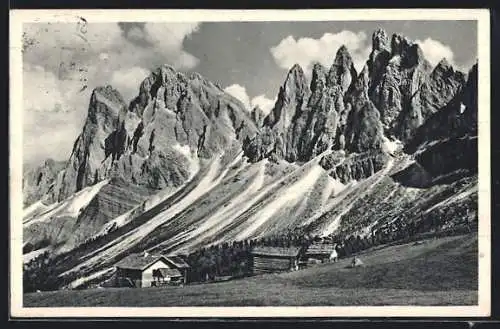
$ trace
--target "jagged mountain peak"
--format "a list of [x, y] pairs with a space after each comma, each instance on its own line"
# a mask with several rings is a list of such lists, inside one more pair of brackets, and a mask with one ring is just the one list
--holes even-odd
[[[287, 233], [333, 235], [341, 239], [383, 228], [395, 218], [433, 230], [428, 219], [444, 217], [430, 209], [453, 209], [457, 203], [454, 175], [474, 175], [477, 138], [477, 64], [472, 67], [466, 82], [459, 77], [461, 73], [445, 60], [429, 71], [420, 47], [401, 35], [388, 36], [386, 31], [379, 29], [372, 34], [373, 50], [359, 74], [355, 69], [351, 55], [345, 45], [338, 48], [330, 68], [314, 62], [311, 79], [297, 63], [287, 72], [273, 108], [267, 116], [258, 105], [249, 112], [241, 102], [198, 73], [180, 72], [170, 65], [157, 66], [143, 81], [128, 108], [119, 92], [111, 86], [102, 86], [93, 90], [89, 105], [89, 115], [67, 162], [61, 163], [47, 160], [44, 165], [23, 177], [25, 204], [36, 203], [25, 220], [23, 239], [35, 249], [48, 242], [56, 253], [65, 252], [85, 241], [83, 247], [67, 254], [57, 266], [66, 282], [79, 281], [114, 265], [126, 253], [140, 251], [183, 254], [213, 244]], [[429, 212], [427, 220], [422, 220], [422, 210]], [[52, 205], [35, 201], [61, 201]], [[53, 193], [56, 200], [43, 199]]]
[[280, 97], [277, 98], [282, 98], [284, 102], [289, 102], [293, 99], [302, 99], [309, 91], [309, 84], [306, 76], [302, 68], [299, 64], [294, 64], [288, 72], [284, 83], [280, 91]]
[[328, 75], [327, 83], [329, 87], [340, 86], [342, 93], [345, 93], [351, 84], [355, 79], [357, 75], [356, 69], [354, 67], [353, 61], [351, 56], [345, 45], [342, 45], [337, 51], [334, 62], [329, 70]]
[[104, 86], [99, 86], [93, 89], [91, 96], [92, 97], [90, 98], [95, 100], [98, 95], [105, 97], [106, 99], [111, 101], [117, 104], [126, 104], [123, 97], [119, 91], [109, 84]]
[[294, 64], [290, 69], [287, 74], [285, 81], [284, 86], [292, 86], [302, 87], [306, 85], [307, 85], [307, 79], [303, 69], [299, 64]]
[[336, 53], [335, 62], [337, 64], [343, 63], [345, 62], [352, 61], [352, 59], [349, 51], [346, 45], [341, 45], [338, 49]]
[[466, 78], [464, 73], [460, 71], [455, 69], [449, 61], [444, 57], [434, 68], [431, 74], [431, 78], [434, 80], [451, 79], [455, 80], [462, 84], [465, 83]]
[[214, 156], [234, 147], [241, 147], [241, 141], [257, 132], [257, 127], [240, 101], [225, 93], [198, 73], [185, 74], [177, 71], [170, 65], [161, 65], [153, 70], [140, 84], [138, 95], [127, 105], [118, 91], [109, 85], [95, 88], [90, 99], [87, 119], [79, 136], [75, 142], [68, 164], [51, 191], [51, 200], [59, 201], [86, 187], [108, 178], [121, 177], [134, 184], [151, 189], [159, 189], [178, 186], [194, 173], [200, 165], [197, 159], [210, 159]]
[[438, 63], [436, 67], [440, 67], [444, 69], [453, 69], [452, 65], [450, 63], [446, 57], [443, 57]]
[[378, 28], [372, 35], [372, 50], [377, 51], [381, 51], [383, 50], [390, 51], [390, 40], [387, 32], [383, 29]]
[[391, 40], [391, 59], [390, 63], [397, 63], [402, 66], [408, 68], [413, 67], [417, 65], [423, 65], [423, 69], [426, 71], [430, 71], [432, 68], [426, 59], [421, 48], [419, 44], [415, 43], [407, 37], [400, 34], [393, 34]]

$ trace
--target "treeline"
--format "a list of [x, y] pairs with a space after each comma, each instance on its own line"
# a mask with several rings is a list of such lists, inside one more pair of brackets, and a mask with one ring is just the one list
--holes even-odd
[[302, 255], [312, 243], [324, 243], [335, 244], [339, 258], [347, 257], [376, 246], [386, 244], [409, 241], [423, 237], [422, 234], [429, 233], [439, 236], [467, 233], [477, 229], [477, 218], [472, 222], [468, 221], [470, 209], [474, 209], [474, 203], [472, 199], [454, 207], [436, 209], [420, 216], [418, 220], [411, 220], [403, 215], [396, 219], [382, 226], [372, 230], [366, 235], [332, 235], [322, 238], [318, 236], [312, 236], [298, 231], [281, 235], [269, 236], [258, 239], [213, 245], [207, 248], [202, 248], [188, 255], [185, 259], [191, 266], [188, 282], [203, 282], [216, 280], [220, 277], [237, 277], [251, 275], [251, 249], [257, 246], [286, 247], [300, 247]]
[[[416, 221], [409, 218], [403, 215], [393, 221], [373, 230], [363, 237], [358, 235], [340, 236], [332, 235], [328, 237], [328, 240], [339, 245], [337, 251], [340, 257], [345, 257], [378, 245], [409, 241], [422, 237], [424, 233], [431, 234], [435, 236], [443, 236], [457, 234], [463, 234], [477, 230], [477, 213], [474, 209], [474, 200], [468, 200], [453, 207], [436, 209], [425, 214], [421, 214], [420, 218]], [[469, 214], [475, 212], [473, 220], [469, 222]]]
[[258, 239], [222, 243], [217, 245], [213, 245], [207, 248], [202, 248], [190, 254], [185, 258], [190, 267], [188, 282], [199, 282], [214, 281], [221, 277], [240, 277], [249, 275], [251, 272], [251, 249], [258, 246], [283, 247], [298, 246], [306, 249], [309, 244], [313, 241], [313, 237], [305, 236], [307, 237], [291, 234], [266, 237]]
[[59, 282], [57, 281], [57, 277], [53, 273], [53, 268], [51, 262], [50, 253], [47, 251], [39, 255], [26, 264], [24, 264], [23, 271], [23, 292], [33, 292], [39, 290], [43, 291], [56, 290], [59, 288]]

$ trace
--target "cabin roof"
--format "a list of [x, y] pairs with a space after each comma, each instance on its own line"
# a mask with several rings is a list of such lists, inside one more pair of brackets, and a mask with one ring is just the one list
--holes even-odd
[[190, 266], [184, 259], [179, 256], [175, 255], [171, 255], [164, 257], [173, 264], [177, 268], [189, 268]]
[[173, 269], [161, 268], [157, 270], [161, 273], [162, 277], [181, 277], [182, 275], [177, 269]]
[[330, 254], [334, 251], [336, 250], [335, 247], [335, 245], [331, 244], [314, 244], [310, 245], [306, 252], [306, 254]]
[[160, 255], [150, 255], [144, 256], [144, 254], [130, 254], [114, 265], [117, 267], [131, 269], [143, 270], [154, 263], [160, 260], [167, 262], [164, 256]]
[[141, 253], [134, 253], [136, 254], [131, 254], [121, 260], [114, 265], [117, 267], [131, 269], [143, 270], [159, 260], [161, 260], [167, 264], [172, 265], [176, 268], [179, 269], [189, 268], [190, 267], [181, 257], [177, 256], [150, 255], [145, 256]]
[[300, 247], [256, 247], [250, 252], [254, 255], [272, 256], [281, 257], [297, 257], [300, 251]]

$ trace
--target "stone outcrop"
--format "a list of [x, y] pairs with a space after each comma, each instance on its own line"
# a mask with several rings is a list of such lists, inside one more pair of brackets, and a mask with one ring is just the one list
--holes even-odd
[[388, 159], [389, 155], [381, 152], [373, 151], [366, 152], [359, 154], [346, 155], [345, 152], [337, 151], [324, 156], [320, 161], [320, 164], [324, 169], [328, 171], [330, 176], [345, 184], [353, 180], [358, 181], [369, 177], [383, 168]]

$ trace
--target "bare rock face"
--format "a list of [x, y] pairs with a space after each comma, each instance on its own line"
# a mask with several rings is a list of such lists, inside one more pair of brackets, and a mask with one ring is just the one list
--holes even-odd
[[406, 152], [412, 154], [417, 162], [428, 172], [434, 176], [448, 181], [477, 173], [478, 164], [477, 114], [478, 110], [477, 93], [477, 63], [469, 72], [467, 82], [461, 91], [445, 106], [437, 112], [431, 115], [427, 121], [417, 129], [414, 137], [405, 147]]
[[52, 201], [59, 201], [80, 190], [86, 186], [94, 184], [102, 173], [110, 162], [105, 162], [109, 155], [113, 158], [120, 158], [123, 152], [123, 147], [119, 144], [122, 137], [117, 131], [120, 131], [123, 125], [120, 117], [127, 113], [126, 105], [118, 91], [109, 86], [96, 88], [92, 93], [88, 109], [88, 115], [82, 131], [74, 144], [73, 150], [67, 164], [65, 170], [60, 173], [57, 179], [55, 187], [51, 193]]
[[351, 108], [345, 128], [342, 135], [345, 136], [345, 149], [351, 152], [355, 152], [360, 153], [373, 150], [381, 150], [384, 136], [384, 132], [379, 112], [368, 96], [370, 79], [368, 66], [365, 66], [356, 81], [347, 98]]
[[301, 68], [297, 65], [292, 67], [278, 96], [278, 101], [273, 110], [265, 119], [260, 132], [254, 139], [247, 140], [244, 144], [245, 154], [253, 161], [272, 156], [291, 161], [307, 161], [325, 151], [344, 149], [349, 152], [365, 152], [371, 150], [381, 150], [385, 136], [405, 142], [411, 140], [417, 130], [430, 116], [448, 103], [458, 92], [465, 82], [463, 74], [453, 69], [444, 59], [433, 69], [425, 58], [419, 46], [403, 36], [396, 34], [390, 38], [384, 30], [379, 29], [372, 35], [372, 51], [362, 72], [357, 76], [352, 59], [346, 47], [342, 46], [338, 50], [332, 66], [328, 69], [317, 63], [313, 65], [311, 82], [308, 88]]
[[100, 232], [104, 225], [113, 219], [144, 202], [152, 192], [146, 188], [127, 182], [122, 178], [112, 178], [91, 200], [85, 207], [81, 209], [77, 217], [61, 215], [59, 214], [53, 215], [50, 223], [44, 222], [36, 222], [30, 225], [24, 227], [23, 234], [24, 243], [34, 246], [46, 246], [43, 244], [54, 246], [58, 246], [66, 250], [72, 249]]
[[417, 130], [413, 139], [406, 144], [405, 150], [409, 153], [413, 153], [426, 144], [434, 143], [451, 139], [477, 136], [477, 114], [478, 110], [477, 89], [477, 64], [475, 64], [469, 72], [466, 84], [456, 96], [440, 110], [430, 116], [428, 120]]
[[386, 134], [394, 136], [404, 142], [412, 138], [417, 128], [423, 124], [428, 117], [450, 101], [464, 83], [463, 73], [455, 71], [444, 59], [433, 69], [424, 57], [422, 51], [419, 46], [401, 35], [392, 35], [389, 52], [386, 33], [378, 29], [373, 36], [373, 50], [368, 63], [370, 75], [370, 98], [379, 111]]
[[[423, 123], [424, 119], [421, 114], [420, 108], [420, 104], [415, 102], [415, 96], [419, 91], [421, 87], [427, 80], [431, 69], [430, 64], [426, 61], [420, 48], [417, 44], [414, 44], [405, 37], [394, 34], [391, 39], [391, 51], [390, 56], [384, 68], [380, 69], [382, 60], [369, 63], [375, 66], [369, 70], [372, 72], [371, 83], [370, 98], [379, 111], [384, 129], [388, 135], [393, 135], [404, 141], [408, 139], [412, 132], [413, 128], [418, 126]], [[383, 53], [385, 57], [388, 51], [384, 49]], [[378, 57], [374, 55], [372, 57]]]
[[369, 73], [370, 87], [372, 88], [378, 84], [383, 71], [387, 65], [391, 54], [390, 40], [386, 32], [382, 29], [378, 29], [373, 33], [372, 38], [372, 51], [367, 62]]
[[345, 122], [347, 117], [344, 96], [357, 77], [351, 56], [344, 46], [338, 50], [334, 62], [328, 71], [321, 64], [317, 63], [313, 66], [311, 83], [308, 85], [304, 74], [300, 66], [296, 65], [290, 70], [278, 96], [278, 100], [273, 110], [266, 118], [260, 133], [252, 140], [248, 140], [244, 145], [245, 152], [251, 161], [257, 161], [265, 157], [271, 156], [281, 158], [290, 162], [299, 161], [306, 161], [333, 147], [338, 140], [337, 129], [341, 121]]
[[66, 165], [66, 161], [56, 161], [52, 159], [47, 159], [42, 165], [35, 168], [27, 168], [23, 174], [23, 205], [28, 206], [39, 200], [44, 202], [43, 197], [49, 193], [54, 189], [55, 182], [60, 171], [64, 169]]
[[187, 76], [168, 66], [162, 66], [153, 72], [141, 83], [138, 96], [127, 106], [118, 92], [109, 86], [95, 89], [90, 100], [88, 116], [82, 132], [75, 143], [68, 165], [58, 178], [51, 199], [59, 201], [87, 186], [109, 177], [120, 177], [128, 182], [152, 189], [159, 189], [180, 185], [188, 179], [193, 172], [193, 163], [210, 158], [224, 152], [227, 148], [239, 145], [246, 137], [255, 135], [257, 131], [256, 125], [248, 115], [239, 101], [196, 73]]
[[258, 128], [262, 127], [264, 121], [265, 115], [265, 114], [262, 109], [258, 106], [256, 106], [251, 112], [251, 117], [255, 124]]

